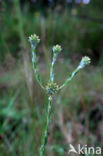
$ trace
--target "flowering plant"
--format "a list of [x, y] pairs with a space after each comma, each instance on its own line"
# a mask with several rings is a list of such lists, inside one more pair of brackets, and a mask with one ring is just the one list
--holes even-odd
[[43, 90], [47, 93], [48, 97], [48, 101], [47, 116], [47, 120], [45, 129], [43, 137], [41, 146], [39, 156], [44, 156], [45, 152], [45, 145], [47, 144], [48, 134], [48, 129], [50, 120], [51, 112], [51, 106], [53, 95], [55, 94], [69, 83], [76, 74], [77, 73], [78, 73], [80, 69], [83, 69], [86, 65], [90, 64], [90, 58], [86, 56], [81, 59], [80, 63], [77, 67], [72, 73], [65, 81], [61, 86], [60, 86], [55, 83], [54, 82], [54, 66], [58, 55], [61, 51], [62, 50], [60, 45], [57, 45], [53, 46], [52, 50], [53, 52], [53, 57], [50, 67], [50, 75], [49, 80], [46, 86], [47, 87], [43, 86], [40, 75], [39, 74], [37, 64], [36, 49], [37, 45], [40, 41], [39, 37], [35, 34], [29, 37], [29, 41], [31, 45], [32, 53], [32, 62], [35, 75], [35, 77], [37, 81]]

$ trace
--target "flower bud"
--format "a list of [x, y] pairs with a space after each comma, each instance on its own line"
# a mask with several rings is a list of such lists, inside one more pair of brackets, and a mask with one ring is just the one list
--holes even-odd
[[91, 61], [89, 57], [88, 56], [84, 56], [86, 57], [83, 57], [79, 65], [80, 70], [81, 69], [85, 67], [86, 65], [90, 64]]
[[59, 87], [58, 86], [56, 83], [50, 82], [52, 83], [48, 83], [46, 87], [46, 90], [48, 95], [52, 95], [56, 93], [57, 92]]
[[62, 49], [60, 45], [55, 45], [55, 47], [54, 45], [52, 49], [54, 53], [59, 53]]
[[33, 36], [32, 34], [29, 38], [29, 42], [32, 44], [30, 45], [36, 47], [36, 45], [40, 42], [39, 35], [38, 37], [35, 33]]

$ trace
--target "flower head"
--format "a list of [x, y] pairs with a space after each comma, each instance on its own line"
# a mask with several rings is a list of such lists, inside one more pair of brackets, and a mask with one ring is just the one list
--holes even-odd
[[59, 87], [58, 86], [56, 83], [50, 82], [52, 83], [48, 83], [46, 87], [46, 90], [48, 95], [52, 95], [56, 93], [57, 92]]
[[88, 56], [84, 56], [86, 57], [83, 57], [81, 61], [80, 60], [79, 68], [81, 68], [81, 69], [85, 67], [86, 65], [90, 64], [91, 60]]
[[53, 50], [54, 53], [58, 53], [62, 50], [61, 46], [57, 44], [58, 45], [53, 46], [52, 50]]
[[36, 45], [40, 42], [39, 35], [38, 37], [35, 33], [33, 36], [32, 34], [29, 38], [29, 42], [30, 42], [32, 46], [36, 47]]

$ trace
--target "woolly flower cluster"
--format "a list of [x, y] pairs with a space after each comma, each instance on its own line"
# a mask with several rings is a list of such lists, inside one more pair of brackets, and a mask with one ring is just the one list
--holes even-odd
[[52, 83], [48, 83], [46, 87], [47, 94], [50, 96], [56, 93], [57, 92], [59, 87], [58, 86], [56, 83], [50, 82]]
[[31, 45], [35, 47], [40, 41], [39, 36], [38, 37], [35, 33], [33, 36], [32, 34], [29, 38], [29, 43], [30, 41]]
[[61, 46], [57, 44], [58, 45], [53, 46], [52, 50], [53, 50], [54, 53], [58, 53], [62, 50]]
[[86, 65], [90, 64], [91, 61], [89, 57], [85, 56], [86, 57], [83, 57], [78, 67], [80, 69], [84, 68]]

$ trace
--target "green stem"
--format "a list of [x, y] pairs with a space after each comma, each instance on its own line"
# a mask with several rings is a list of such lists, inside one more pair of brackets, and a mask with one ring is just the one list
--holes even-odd
[[60, 86], [58, 90], [59, 90], [66, 86], [72, 79], [78, 72], [80, 70], [79, 65], [72, 73], [70, 77], [66, 80], [62, 86]]
[[48, 129], [50, 120], [51, 108], [52, 97], [50, 95], [48, 98], [48, 105], [47, 116], [46, 127], [45, 128], [43, 137], [42, 142], [40, 149], [40, 153], [39, 156], [44, 156], [45, 152], [45, 147], [47, 143], [48, 135]]
[[41, 79], [38, 71], [37, 64], [37, 59], [36, 55], [35, 48], [34, 46], [30, 46], [32, 47], [32, 61], [33, 67], [35, 74], [34, 74], [37, 81], [41, 87], [43, 89], [45, 88], [43, 87]]
[[54, 72], [53, 74], [54, 67], [55, 61], [56, 63], [57, 54], [53, 54], [53, 59], [51, 63], [50, 70], [50, 76], [49, 83], [53, 82], [54, 80]]

